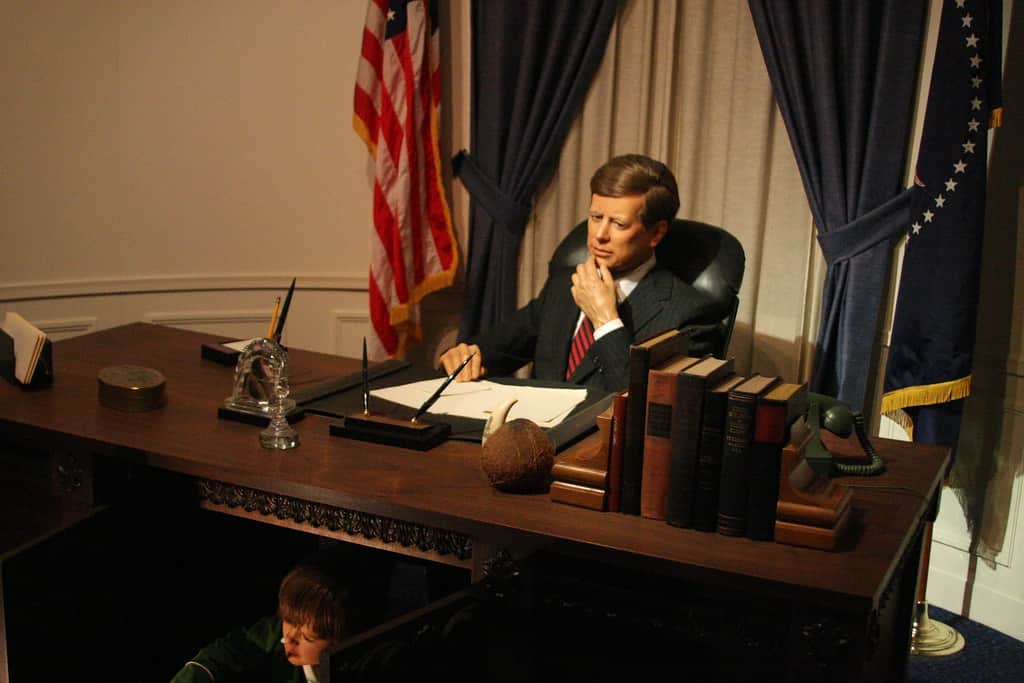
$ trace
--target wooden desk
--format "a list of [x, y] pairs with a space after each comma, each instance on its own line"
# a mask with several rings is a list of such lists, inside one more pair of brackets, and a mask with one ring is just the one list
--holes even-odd
[[[0, 442], [40, 445], [83, 460], [63, 470], [89, 472], [91, 460], [108, 458], [184, 475], [197, 483], [206, 507], [358, 542], [389, 545], [394, 550], [471, 568], [477, 577], [495, 549], [544, 546], [561, 553], [635, 567], [701, 586], [776, 602], [788, 615], [788, 629], [794, 634], [786, 656], [801, 658], [830, 676], [871, 679], [901, 676], [906, 664], [924, 519], [933, 510], [949, 453], [944, 449], [878, 439], [877, 445], [889, 468], [883, 477], [852, 482], [894, 489], [857, 491], [858, 531], [845, 548], [832, 553], [675, 528], [663, 523], [622, 514], [600, 513], [552, 503], [545, 494], [513, 496], [492, 489], [478, 464], [478, 445], [454, 441], [424, 453], [330, 437], [327, 418], [311, 415], [296, 423], [302, 445], [291, 451], [269, 451], [259, 447], [256, 427], [217, 418], [217, 408], [231, 392], [233, 369], [200, 358], [200, 343], [215, 340], [208, 335], [139, 323], [58, 342], [54, 345], [55, 383], [49, 390], [26, 392], [0, 381]], [[100, 368], [125, 362], [158, 368], [167, 378], [167, 406], [149, 413], [121, 413], [98, 405], [96, 376]], [[289, 355], [293, 391], [358, 369], [358, 361], [294, 350]], [[840, 656], [835, 653], [837, 639], [844, 643]]]

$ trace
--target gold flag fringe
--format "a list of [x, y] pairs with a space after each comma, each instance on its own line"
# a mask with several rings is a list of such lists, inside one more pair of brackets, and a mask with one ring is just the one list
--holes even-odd
[[882, 397], [880, 412], [899, 424], [908, 434], [912, 441], [914, 425], [910, 416], [903, 408], [938, 404], [965, 398], [970, 395], [972, 375], [950, 381], [928, 385], [910, 386], [885, 393]]
[[989, 128], [998, 128], [1002, 126], [1002, 120], [1003, 108], [1001, 107], [991, 109], [990, 116]]

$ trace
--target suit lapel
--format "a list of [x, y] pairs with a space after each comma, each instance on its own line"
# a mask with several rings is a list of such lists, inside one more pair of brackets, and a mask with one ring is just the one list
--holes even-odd
[[634, 290], [620, 306], [619, 311], [620, 317], [635, 339], [641, 339], [646, 325], [660, 312], [671, 295], [672, 289], [671, 282], [672, 276], [667, 270], [656, 267], [642, 280], [638, 284]]

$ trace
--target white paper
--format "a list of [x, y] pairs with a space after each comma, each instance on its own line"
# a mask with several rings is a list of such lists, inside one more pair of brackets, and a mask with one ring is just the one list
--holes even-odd
[[251, 339], [243, 340], [231, 342], [227, 342], [222, 345], [233, 350], [241, 352], [250, 344], [259, 338], [253, 338]]
[[[549, 388], [502, 384], [485, 380], [470, 382], [452, 382], [427, 412], [484, 420], [496, 409], [509, 398], [518, 399], [507, 415], [507, 420], [520, 418], [529, 419], [541, 427], [548, 428], [558, 425], [586, 398], [586, 388]], [[385, 388], [372, 390], [371, 396], [416, 409], [420, 407], [444, 381], [444, 377]]]

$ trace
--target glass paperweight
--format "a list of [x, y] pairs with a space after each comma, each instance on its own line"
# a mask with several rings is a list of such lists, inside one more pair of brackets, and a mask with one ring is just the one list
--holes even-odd
[[287, 421], [287, 416], [295, 407], [295, 401], [289, 397], [288, 364], [287, 353], [275, 340], [268, 338], [258, 338], [247, 345], [237, 360], [232, 396], [224, 401], [225, 407], [231, 410], [269, 419], [270, 425], [260, 433], [260, 444], [267, 448], [288, 449], [298, 445], [298, 435]]

